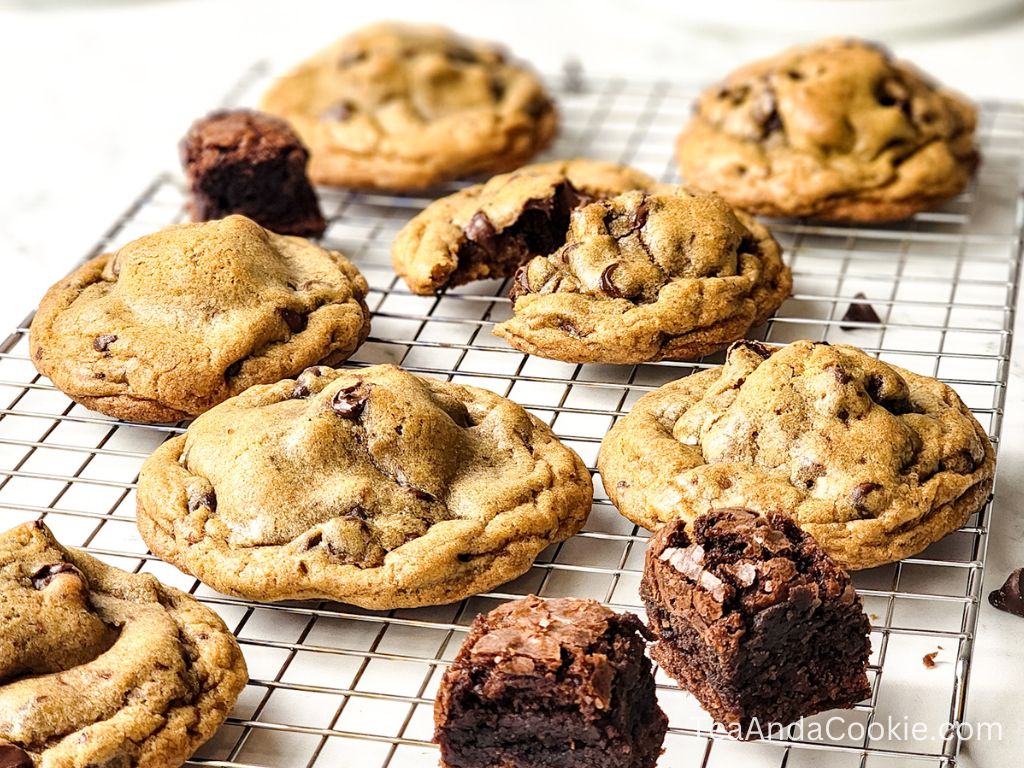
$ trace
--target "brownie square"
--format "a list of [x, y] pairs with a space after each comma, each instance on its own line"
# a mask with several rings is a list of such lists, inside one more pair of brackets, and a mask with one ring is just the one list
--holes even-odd
[[866, 668], [870, 652], [870, 624], [847, 573], [786, 515], [771, 513], [765, 517], [743, 509], [718, 509], [696, 518], [691, 537], [682, 520], [666, 524], [650, 541], [641, 588], [651, 628], [658, 639], [652, 657], [719, 722], [740, 738], [757, 738], [769, 729], [827, 709], [850, 707], [870, 694]]
[[233, 214], [243, 214], [274, 233], [316, 237], [322, 235], [326, 227], [316, 195], [306, 175], [308, 151], [288, 124], [277, 117], [250, 110], [216, 111], [194, 123], [180, 145], [181, 158], [191, 191], [190, 211], [194, 221], [217, 219]]
[[562, 599], [545, 600], [532, 596], [503, 605], [475, 621], [455, 660], [443, 677], [435, 708], [435, 739], [441, 747], [441, 765], [445, 768], [651, 768], [658, 760], [668, 723], [657, 703], [651, 662], [645, 655], [645, 627], [635, 615], [614, 613], [592, 600]]

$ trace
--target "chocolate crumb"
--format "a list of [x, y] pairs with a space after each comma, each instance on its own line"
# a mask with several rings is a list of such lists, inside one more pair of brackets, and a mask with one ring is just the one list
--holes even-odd
[[1001, 588], [990, 593], [988, 598], [991, 605], [998, 609], [1020, 617], [1024, 617], [1024, 596], [1022, 596], [1022, 579], [1024, 575], [1021, 568], [1017, 568], [1009, 575]]
[[117, 341], [118, 337], [117, 335], [110, 334], [108, 335], [102, 335], [95, 338], [93, 342], [93, 348], [98, 352], [106, 352], [111, 344]]
[[862, 323], [881, 324], [881, 319], [875, 310], [870, 304], [866, 302], [867, 296], [862, 292], [858, 292], [854, 297], [856, 301], [850, 304], [846, 312], [843, 316], [840, 326], [841, 330], [846, 331], [858, 330], [858, 326], [843, 325], [842, 323]]

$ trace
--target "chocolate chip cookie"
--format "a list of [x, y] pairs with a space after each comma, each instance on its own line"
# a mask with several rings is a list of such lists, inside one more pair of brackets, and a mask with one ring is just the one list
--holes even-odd
[[757, 214], [869, 222], [901, 219], [933, 207], [964, 190], [977, 164], [978, 152], [974, 138], [976, 115], [974, 107], [958, 95], [940, 86], [909, 64], [895, 59], [883, 47], [857, 40], [835, 39], [783, 52], [777, 56], [743, 66], [700, 97], [694, 116], [678, 138], [676, 150], [681, 171], [689, 184], [716, 191], [734, 205]]
[[743, 340], [730, 348], [725, 365], [682, 378], [644, 396], [606, 436], [598, 459], [602, 480], [611, 500], [627, 518], [652, 530], [676, 517], [688, 520], [717, 507], [742, 507], [763, 513], [778, 511], [792, 516], [833, 558], [852, 569], [868, 568], [912, 556], [964, 524], [989, 499], [996, 457], [985, 431], [949, 385], [882, 362], [851, 346], [800, 341], [781, 348]]
[[172, 226], [90, 260], [50, 289], [43, 299], [30, 328], [30, 355], [37, 369], [71, 398], [87, 407], [118, 418], [143, 422], [170, 422], [193, 417], [250, 386], [295, 375], [311, 364], [340, 362], [349, 356], [368, 335], [370, 320], [365, 301], [367, 282], [344, 256], [299, 238], [274, 235], [243, 216], [233, 216], [213, 222]]
[[327, 598], [370, 608], [397, 608], [449, 602], [490, 589], [527, 571], [539, 551], [578, 532], [590, 510], [593, 484], [581, 459], [557, 440], [549, 428], [515, 403], [481, 389], [416, 377], [390, 365], [357, 370], [309, 369], [295, 380], [252, 388], [199, 417], [185, 434], [163, 444], [143, 466], [138, 485], [138, 525], [152, 551], [220, 591], [256, 600]]
[[492, 44], [469, 40], [441, 27], [382, 23], [353, 32], [279, 80], [263, 98], [263, 109], [289, 120], [312, 151], [310, 174], [315, 182], [328, 185], [380, 189], [416, 189], [477, 173], [506, 171], [518, 167], [545, 146], [557, 131], [557, 112], [537, 76]]
[[415, 294], [429, 294], [448, 286], [455, 286], [481, 279], [510, 277], [520, 265], [535, 256], [551, 253], [565, 243], [571, 211], [581, 205], [634, 189], [651, 189], [656, 183], [649, 176], [629, 167], [587, 159], [579, 158], [525, 166], [512, 173], [495, 176], [485, 183], [469, 187], [435, 201], [409, 222], [398, 234], [392, 248], [393, 267]]
[[548, 256], [535, 257], [517, 271], [510, 295], [513, 302], [513, 317], [495, 327], [494, 333], [524, 352], [570, 362], [636, 363], [666, 359], [691, 359], [720, 350], [769, 317], [788, 296], [792, 280], [777, 243], [767, 229], [744, 214], [734, 211], [717, 195], [692, 193], [680, 188], [665, 187], [653, 193], [633, 191], [574, 210], [566, 243]]
[[237, 642], [217, 615], [187, 594], [161, 585], [152, 575], [126, 573], [57, 543], [43, 523], [29, 523], [0, 534], [0, 723], [0, 765], [22, 768], [45, 766], [68, 768], [124, 767], [171, 768], [182, 765], [224, 722], [249, 677]]

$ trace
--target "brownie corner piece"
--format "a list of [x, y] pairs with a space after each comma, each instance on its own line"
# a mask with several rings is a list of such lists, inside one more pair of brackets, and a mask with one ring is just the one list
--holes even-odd
[[774, 726], [784, 726], [806, 716], [830, 709], [851, 707], [871, 694], [866, 670], [870, 653], [870, 624], [847, 572], [824, 552], [814, 539], [786, 516], [775, 512], [764, 516], [742, 509], [717, 509], [696, 518], [690, 533], [682, 520], [667, 524], [653, 536], [647, 552], [641, 590], [652, 631], [658, 639], [651, 653], [666, 673], [694, 696], [714, 720], [742, 738], [756, 738]]
[[539, 598], [532, 596], [505, 604], [476, 619], [450, 668], [443, 675], [435, 706], [435, 740], [440, 746], [442, 768], [652, 768], [659, 758], [668, 722], [657, 703], [651, 662], [645, 655], [647, 631], [635, 615], [614, 613], [593, 600]]
[[194, 221], [204, 221], [239, 214], [246, 216], [275, 233], [311, 237], [320, 237], [327, 227], [316, 194], [306, 174], [309, 152], [289, 124], [280, 118], [252, 110], [241, 109], [215, 111], [195, 121], [179, 145], [181, 159], [191, 192], [189, 207]]

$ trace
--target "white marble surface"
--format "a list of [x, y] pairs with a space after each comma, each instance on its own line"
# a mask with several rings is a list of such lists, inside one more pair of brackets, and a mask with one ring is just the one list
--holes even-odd
[[[113, 3], [0, 3], [0, 67], [4, 108], [0, 126], [0, 241], [7, 272], [0, 284], [0, 327], [9, 327], [31, 309], [40, 293], [77, 261], [156, 172], [176, 165], [176, 142], [193, 117], [214, 106], [246, 66], [261, 57], [290, 62], [358, 24], [380, 17], [439, 20], [470, 32], [500, 39], [543, 70], [555, 70], [567, 55], [578, 57], [589, 71], [709, 81], [743, 58], [774, 51], [783, 41], [776, 37], [691, 26], [670, 1], [598, 2], [404, 2], [346, 3], [319, 1], [279, 3], [238, 1]], [[1024, 99], [1024, 20], [1018, 14], [988, 26], [964, 27], [956, 34], [878, 35], [937, 77], [973, 96]], [[1018, 764], [1024, 749], [1024, 732], [1015, 713], [1024, 660], [1019, 640], [1024, 621], [983, 606], [968, 709], [971, 721], [1002, 721], [1003, 741], [968, 743], [962, 761], [967, 765], [1000, 767]], [[995, 587], [1013, 566], [1024, 563], [1024, 519], [1016, 514], [1023, 489], [1021, 435], [1024, 431], [1024, 371], [1019, 350], [1014, 363], [1000, 457], [1000, 515], [993, 521], [986, 592]], [[845, 30], [820, 29], [822, 35]]]

